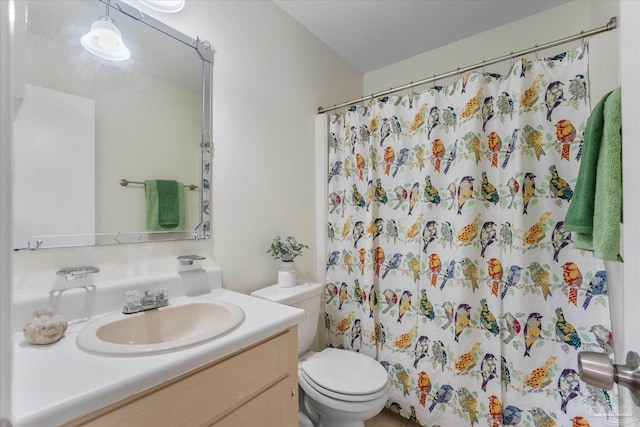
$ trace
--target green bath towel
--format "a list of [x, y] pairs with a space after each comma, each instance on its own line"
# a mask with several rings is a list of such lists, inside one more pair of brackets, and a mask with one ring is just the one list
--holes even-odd
[[148, 231], [177, 231], [184, 230], [185, 220], [184, 186], [181, 182], [160, 180], [145, 180], [145, 187], [146, 209], [146, 225]]
[[[574, 247], [593, 251], [596, 258], [611, 261], [622, 261], [620, 254], [620, 226], [622, 219], [622, 174], [621, 105], [621, 89], [617, 88], [604, 100], [602, 135], [595, 173], [595, 192], [593, 200], [593, 217], [591, 230], [581, 228], [573, 235]], [[565, 229], [570, 230], [575, 229], [567, 226], [565, 220]], [[578, 179], [580, 182], [580, 172]]]
[[620, 225], [622, 221], [622, 145], [621, 130], [622, 126], [621, 97], [621, 89], [617, 88], [605, 102], [603, 140], [599, 155], [596, 182], [596, 188], [593, 241], [595, 256], [600, 259], [614, 261], [622, 261], [620, 254]]
[[[596, 173], [604, 123], [604, 108], [606, 99], [611, 95], [610, 91], [595, 106], [587, 122], [584, 134], [583, 151], [579, 167], [578, 175], [573, 196], [566, 214], [564, 227], [566, 231], [574, 232], [574, 243], [576, 243], [576, 233], [593, 234], [593, 229], [596, 183]], [[575, 246], [580, 249], [587, 249], [577, 245]]]

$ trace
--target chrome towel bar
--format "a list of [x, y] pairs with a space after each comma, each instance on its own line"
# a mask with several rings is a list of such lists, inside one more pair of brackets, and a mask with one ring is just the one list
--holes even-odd
[[[121, 179], [120, 181], [120, 185], [123, 186], [128, 186], [129, 184], [144, 185], [144, 182], [136, 181], [132, 181], [125, 179]], [[190, 185], [184, 185], [185, 188], [187, 188], [192, 191], [198, 189], [198, 186], [192, 184]]]

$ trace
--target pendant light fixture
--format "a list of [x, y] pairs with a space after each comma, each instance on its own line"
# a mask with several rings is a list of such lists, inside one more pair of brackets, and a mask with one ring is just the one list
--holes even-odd
[[104, 59], [115, 61], [122, 61], [127, 60], [130, 56], [130, 51], [123, 42], [121, 33], [109, 15], [109, 7], [107, 4], [106, 9], [106, 15], [101, 17], [92, 24], [89, 32], [81, 37], [81, 43], [83, 47], [93, 54]]
[[185, 0], [139, 0], [141, 4], [142, 4], [154, 10], [167, 13], [174, 13], [178, 12], [183, 9], [185, 4]]

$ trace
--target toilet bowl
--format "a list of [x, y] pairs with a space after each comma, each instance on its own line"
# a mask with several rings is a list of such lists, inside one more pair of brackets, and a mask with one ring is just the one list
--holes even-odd
[[364, 427], [364, 421], [375, 416], [383, 409], [388, 398], [387, 372], [381, 364], [367, 355], [346, 350], [331, 348], [327, 348], [317, 353], [309, 351], [315, 341], [320, 321], [320, 313], [324, 311], [322, 297], [323, 285], [316, 283], [299, 282], [295, 287], [285, 288], [275, 285], [260, 289], [250, 295], [279, 303], [304, 309], [306, 313], [306, 319], [298, 325], [298, 381], [299, 385], [300, 427], [308, 427], [311, 420], [316, 427]]
[[389, 394], [386, 371], [377, 361], [366, 355], [345, 350], [328, 348], [320, 352], [307, 355], [300, 360], [298, 368], [298, 378], [302, 399], [304, 405], [301, 409], [318, 427], [364, 427], [364, 421], [378, 414], [384, 407]]

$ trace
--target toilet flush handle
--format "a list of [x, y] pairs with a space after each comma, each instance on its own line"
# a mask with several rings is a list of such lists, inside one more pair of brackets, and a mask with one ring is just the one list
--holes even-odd
[[626, 387], [630, 390], [632, 399], [636, 406], [640, 406], [640, 356], [637, 352], [628, 351], [625, 365], [612, 364], [608, 355], [604, 353], [586, 352], [580, 352], [578, 355], [578, 371], [582, 380], [589, 384], [602, 389], [612, 389], [614, 382]]
[[177, 257], [177, 259], [180, 263], [180, 265], [185, 266], [190, 266], [194, 264], [194, 261], [199, 261], [204, 260], [207, 258], [206, 257], [198, 255], [182, 255]]

